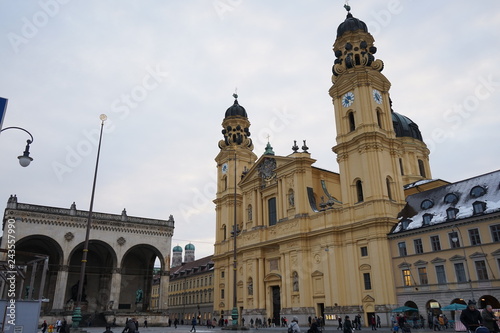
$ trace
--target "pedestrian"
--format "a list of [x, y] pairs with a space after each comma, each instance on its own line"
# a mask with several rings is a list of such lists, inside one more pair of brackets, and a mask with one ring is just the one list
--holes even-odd
[[319, 322], [318, 324], [318, 319], [314, 318], [312, 318], [310, 329], [309, 328], [308, 333], [320, 333]]
[[56, 322], [56, 332], [59, 332], [60, 330], [61, 325], [62, 323], [60, 319], [59, 318]]
[[354, 330], [352, 325], [351, 320], [350, 320], [348, 315], [346, 315], [344, 320], [343, 327], [343, 333], [353, 333], [353, 329]]
[[482, 318], [481, 314], [476, 308], [476, 302], [472, 300], [468, 300], [468, 307], [462, 311], [461, 315], [460, 316], [460, 320], [462, 323], [469, 331], [474, 332], [476, 328], [480, 326], [482, 323]]
[[300, 328], [298, 324], [298, 318], [295, 316], [293, 316], [292, 321], [289, 327], [289, 330], [287, 330], [291, 333], [300, 333]]
[[179, 322], [177, 318], [175, 318], [174, 321], [174, 328], [177, 329], [177, 326]]
[[376, 325], [376, 319], [374, 315], [373, 314], [370, 318], [371, 329], [373, 330], [377, 330]]
[[131, 319], [127, 321], [126, 326], [124, 330], [127, 330], [128, 333], [134, 333], [138, 330], [137, 329], [135, 322], [135, 318], [131, 318]]
[[41, 326], [42, 332], [43, 333], [45, 333], [48, 327], [48, 325], [45, 319], [43, 323], [42, 324], [42, 328]]
[[111, 327], [109, 325], [105, 327], [107, 328], [106, 329], [103, 333], [114, 333], [111, 331]]
[[145, 318], [144, 323], [144, 327], [147, 328], [148, 328], [148, 323], [147, 318]]
[[341, 330], [343, 329], [342, 322], [342, 318], [340, 315], [338, 318], [338, 326], [337, 330]]
[[67, 322], [66, 319], [63, 319], [59, 332], [60, 333], [69, 333], [69, 330], [67, 326]]
[[381, 319], [379, 315], [376, 315], [377, 325], [376, 327], [379, 328], [381, 328]]
[[196, 332], [196, 326], [197, 322], [196, 317], [193, 317], [191, 322], [192, 326], [190, 332]]
[[492, 333], [499, 332], [500, 330], [498, 326], [498, 319], [495, 315], [492, 309], [492, 305], [487, 305], [483, 311], [481, 313], [484, 326]]

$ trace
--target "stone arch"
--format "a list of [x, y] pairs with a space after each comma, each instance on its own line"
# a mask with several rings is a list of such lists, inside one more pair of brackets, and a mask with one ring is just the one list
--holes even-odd
[[487, 305], [491, 305], [493, 309], [498, 309], [500, 308], [500, 304], [499, 300], [495, 297], [491, 295], [482, 295], [482, 296], [478, 298], [478, 304], [477, 302], [478, 308], [484, 309]]
[[[82, 311], [97, 312], [106, 311], [110, 300], [111, 288], [111, 279], [113, 270], [117, 268], [117, 256], [115, 250], [106, 242], [100, 240], [90, 239], [88, 246], [87, 261], [85, 271], [84, 285]], [[76, 301], [76, 291], [80, 280], [81, 268], [81, 262], [84, 245], [83, 242], [75, 246], [70, 253], [67, 259], [68, 274], [64, 300], [68, 304], [71, 300]]]
[[[40, 262], [37, 266], [34, 285], [32, 298], [37, 299], [41, 287], [43, 296], [50, 301], [48, 303], [42, 302], [42, 312], [48, 312], [54, 307], [54, 296], [56, 292], [56, 284], [58, 276], [64, 268], [63, 266], [64, 254], [63, 250], [58, 242], [52, 238], [46, 235], [34, 234], [20, 239], [16, 241], [16, 262], [18, 265], [24, 262], [28, 262], [34, 259], [30, 253], [36, 254], [49, 255], [48, 269], [44, 286], [40, 287], [41, 279], [41, 274], [44, 262]], [[29, 266], [25, 276], [24, 282], [22, 285], [20, 280], [16, 281], [16, 286], [23, 286], [23, 290], [18, 290], [18, 297], [25, 299], [25, 289], [29, 286], [32, 274], [31, 267]]]
[[123, 256], [120, 263], [121, 273], [120, 301], [119, 308], [124, 310], [145, 311], [148, 309], [152, 288], [152, 280], [155, 260], [158, 256], [162, 265], [162, 270], [164, 270], [163, 263], [163, 257], [160, 251], [155, 247], [148, 244], [138, 244], [127, 250]]

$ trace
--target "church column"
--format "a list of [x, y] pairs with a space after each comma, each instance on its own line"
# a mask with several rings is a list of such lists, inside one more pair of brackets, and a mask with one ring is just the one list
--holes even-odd
[[113, 304], [111, 305], [113, 309], [118, 309], [119, 301], [120, 301], [121, 283], [121, 279], [122, 277], [120, 268], [116, 268], [112, 270], [111, 283], [111, 289], [109, 301], [109, 302]]
[[60, 266], [57, 276], [56, 284], [57, 288], [55, 290], [52, 309], [53, 311], [58, 310], [63, 310], [65, 303], [65, 293], [67, 288], [68, 272], [68, 265]]
[[164, 270], [161, 274], [159, 292], [159, 304], [158, 304], [160, 311], [168, 308], [168, 297], [169, 277], [169, 272]]
[[266, 284], [264, 281], [265, 262], [265, 258], [259, 258], [258, 261], [258, 283], [254, 284], [257, 286], [258, 290], [258, 297], [257, 304], [259, 309], [265, 309], [265, 296]]

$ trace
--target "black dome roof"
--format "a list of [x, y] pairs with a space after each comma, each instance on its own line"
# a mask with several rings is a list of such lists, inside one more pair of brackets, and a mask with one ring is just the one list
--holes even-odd
[[393, 111], [392, 113], [392, 117], [394, 130], [396, 134], [396, 137], [411, 137], [419, 140], [423, 142], [422, 136], [417, 124], [407, 117]]
[[351, 13], [348, 13], [346, 18], [344, 22], [340, 24], [337, 30], [337, 38], [338, 38], [344, 34], [345, 32], [350, 31], [363, 30], [364, 32], [368, 32], [368, 29], [366, 24], [362, 21], [358, 19], [353, 17]]
[[234, 104], [226, 110], [225, 117], [235, 116], [248, 117], [246, 111], [243, 107], [239, 105], [237, 100], [235, 98]]

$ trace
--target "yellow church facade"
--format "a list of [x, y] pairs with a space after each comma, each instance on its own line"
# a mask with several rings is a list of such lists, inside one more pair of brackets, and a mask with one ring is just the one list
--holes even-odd
[[238, 320], [245, 319], [245, 323], [258, 318], [266, 323], [280, 323], [283, 317], [297, 316], [305, 324], [308, 317], [354, 314], [360, 314], [365, 324], [371, 314], [383, 314], [381, 323], [387, 322], [392, 309], [398, 306], [393, 272], [389, 268], [392, 264], [391, 248], [387, 235], [398, 222], [397, 217], [405, 204], [404, 185], [431, 177], [429, 152], [415, 123], [391, 109], [389, 80], [382, 74], [384, 63], [375, 57], [374, 41], [365, 24], [348, 13], [344, 22], [339, 25], [333, 49], [336, 57], [333, 67], [332, 84], [329, 93], [333, 101], [337, 136], [333, 149], [339, 164], [339, 173], [317, 168], [305, 142], [294, 142], [289, 156], [277, 156], [269, 142], [263, 155], [259, 157], [253, 152], [248, 114], [235, 97], [234, 104], [226, 111], [222, 126], [222, 139], [219, 143], [220, 153], [216, 156], [218, 184], [216, 199], [216, 241], [214, 251], [214, 315], [229, 318], [234, 308], [238, 310]]

